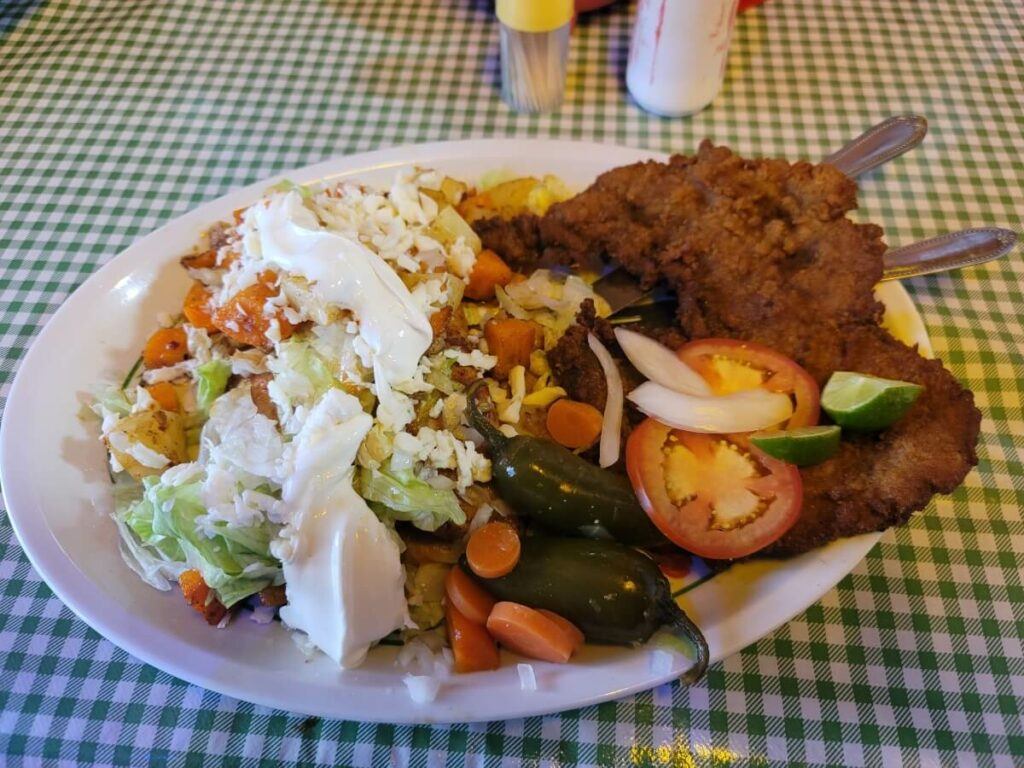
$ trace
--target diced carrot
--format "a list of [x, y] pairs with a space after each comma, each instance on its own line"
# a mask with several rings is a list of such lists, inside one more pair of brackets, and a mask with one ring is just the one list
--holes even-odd
[[277, 407], [270, 396], [269, 389], [269, 384], [273, 378], [273, 374], [269, 373], [265, 373], [255, 375], [249, 378], [250, 386], [250, 397], [258, 412], [262, 415], [276, 422], [278, 418]]
[[179, 410], [179, 399], [175, 387], [169, 382], [158, 382], [145, 387], [149, 394], [162, 410], [176, 412]]
[[590, 404], [564, 398], [552, 404], [548, 410], [546, 417], [546, 428], [552, 439], [570, 449], [588, 448], [595, 443], [602, 433], [603, 414]]
[[445, 590], [448, 601], [461, 613], [471, 620], [481, 625], [485, 624], [496, 600], [462, 570], [459, 566], [451, 568], [445, 579]]
[[500, 662], [499, 652], [494, 640], [482, 624], [475, 623], [459, 612], [457, 608], [449, 602], [446, 606], [446, 624], [449, 642], [453, 652], [455, 672], [464, 673], [496, 669]]
[[486, 523], [472, 534], [467, 542], [466, 555], [467, 561], [474, 573], [483, 578], [498, 578], [507, 574], [513, 570], [518, 562], [521, 549], [519, 536], [515, 529], [507, 523], [495, 521]]
[[490, 250], [484, 249], [478, 254], [465, 289], [465, 297], [476, 300], [489, 300], [495, 298], [495, 290], [497, 286], [505, 286], [513, 279], [513, 271], [497, 254]]
[[497, 363], [494, 369], [495, 375], [500, 378], [506, 378], [513, 367], [517, 365], [528, 366], [531, 354], [536, 345], [536, 328], [533, 323], [515, 318], [490, 320], [485, 327], [485, 336], [490, 354], [497, 357]]
[[217, 329], [213, 322], [210, 304], [211, 294], [201, 283], [195, 281], [186, 295], [183, 306], [183, 314], [191, 325], [208, 331]]
[[567, 663], [574, 650], [574, 641], [572, 636], [558, 623], [536, 610], [514, 602], [498, 602], [492, 610], [487, 622], [487, 629], [498, 642], [512, 651], [521, 655], [541, 660], [559, 663]]
[[198, 570], [190, 569], [181, 573], [178, 580], [183, 595], [186, 601], [192, 608], [201, 613], [209, 624], [218, 624], [227, 612], [226, 608], [211, 591]]
[[[270, 342], [266, 335], [272, 321], [264, 312], [264, 307], [267, 301], [277, 295], [278, 291], [272, 284], [275, 276], [270, 271], [261, 274], [258, 282], [241, 290], [229, 299], [225, 304], [214, 311], [212, 319], [216, 328], [237, 342], [254, 346], [268, 346]], [[293, 327], [284, 315], [282, 308], [274, 313], [279, 326], [281, 339], [286, 339], [293, 333]]]
[[217, 249], [209, 249], [199, 253], [187, 255], [179, 260], [183, 267], [197, 269], [208, 269], [217, 267]]
[[537, 609], [537, 611], [554, 622], [569, 636], [572, 641], [574, 652], [580, 649], [585, 643], [585, 637], [582, 631], [571, 622], [560, 615], [551, 611], [544, 609]]
[[451, 306], [445, 306], [433, 313], [429, 318], [430, 323], [434, 338], [437, 338], [443, 334], [451, 317], [453, 311]]
[[187, 352], [187, 337], [185, 332], [181, 327], [160, 328], [148, 339], [143, 351], [143, 363], [147, 369], [161, 368], [179, 363], [185, 359]]

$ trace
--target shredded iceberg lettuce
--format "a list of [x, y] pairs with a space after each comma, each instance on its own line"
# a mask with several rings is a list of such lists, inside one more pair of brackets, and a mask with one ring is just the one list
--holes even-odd
[[461, 526], [465, 521], [465, 515], [453, 490], [435, 488], [414, 476], [411, 471], [389, 471], [378, 469], [360, 468], [357, 489], [361, 496], [369, 502], [380, 518], [391, 521], [407, 521], [423, 531], [434, 531], [448, 521]]
[[229, 378], [231, 374], [231, 367], [228, 362], [220, 359], [213, 359], [198, 366], [195, 370], [194, 376], [197, 384], [197, 405], [204, 412], [208, 411], [215, 399], [224, 393]]
[[149, 583], [162, 589], [184, 569], [194, 567], [227, 607], [273, 583], [282, 581], [280, 564], [270, 553], [270, 544], [277, 532], [277, 527], [266, 521], [254, 526], [234, 527], [219, 521], [203, 520], [206, 510], [202, 502], [200, 481], [179, 485], [166, 485], [156, 478], [146, 478], [143, 482], [141, 497], [117, 515], [126, 557], [133, 569]]
[[297, 409], [310, 409], [329, 389], [340, 385], [340, 381], [335, 374], [336, 364], [324, 357], [308, 339], [296, 338], [278, 344], [276, 356], [267, 357], [267, 366], [275, 376], [269, 387], [270, 395], [282, 416], [282, 423], [288, 432], [295, 433], [301, 426], [301, 418], [296, 418]]

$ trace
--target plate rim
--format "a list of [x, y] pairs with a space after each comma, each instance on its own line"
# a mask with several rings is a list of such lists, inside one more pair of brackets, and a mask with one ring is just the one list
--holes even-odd
[[[16, 462], [14, 441], [25, 415], [17, 410], [30, 386], [25, 370], [31, 371], [65, 318], [74, 313], [90, 291], [101, 290], [133, 254], [153, 249], [165, 260], [158, 247], [162, 235], [172, 227], [212, 225], [208, 211], [251, 202], [277, 181], [288, 179], [301, 183], [418, 164], [442, 163], [447, 160], [472, 160], [473, 154], [508, 153], [506, 162], [514, 163], [512, 150], [521, 151], [524, 143], [556, 162], [563, 152], [577, 153], [599, 151], [608, 154], [598, 164], [610, 169], [619, 163], [612, 158], [620, 155], [626, 163], [646, 158], [664, 160], [668, 154], [616, 144], [535, 138], [501, 138], [497, 139], [471, 139], [403, 145], [337, 157], [273, 175], [194, 206], [129, 244], [94, 272], [65, 299], [30, 344], [17, 369], [6, 398], [0, 432], [0, 478], [7, 514], [19, 543], [36, 572], [67, 607], [96, 632], [141, 661], [184, 681], [231, 697], [282, 710], [335, 718], [357, 719], [363, 722], [424, 723], [482, 722], [536, 715], [543, 715], [620, 698], [658, 686], [677, 677], [686, 665], [677, 656], [671, 670], [607, 692], [547, 706], [529, 702], [499, 714], [467, 718], [463, 712], [432, 718], [429, 707], [408, 707], [400, 718], [367, 714], [344, 714], [338, 709], [284, 706], [272, 695], [264, 695], [220, 677], [205, 676], [154, 651], [140, 636], [124, 631], [112, 617], [110, 607], [88, 602], [68, 574], [78, 570], [74, 560], [63, 549], [48, 523], [36, 524], [17, 511], [30, 506], [25, 496], [30, 492], [11, 475]], [[790, 604], [776, 615], [777, 620], [763, 625], [757, 637], [741, 643], [726, 643], [713, 657], [717, 662], [770, 634], [821, 599], [865, 557], [885, 532], [875, 532], [835, 542], [822, 550], [841, 546], [849, 563], [843, 574], [813, 597]], [[928, 347], [927, 330], [914, 302], [900, 283], [886, 283], [894, 301], [910, 312], [922, 347]], [[208, 652], [202, 648], [190, 648], [197, 656]]]

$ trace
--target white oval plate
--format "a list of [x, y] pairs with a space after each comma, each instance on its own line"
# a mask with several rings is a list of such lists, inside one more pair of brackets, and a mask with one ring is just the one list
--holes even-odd
[[[284, 177], [300, 183], [352, 175], [373, 184], [389, 184], [397, 167], [413, 164], [436, 168], [457, 178], [474, 180], [488, 170], [505, 167], [524, 174], [554, 173], [580, 189], [609, 167], [662, 156], [634, 149], [586, 143], [528, 140], [473, 140], [395, 148], [328, 161], [249, 186], [204, 205], [144, 237], [94, 274], [66, 301], [37, 338], [22, 363], [10, 393], [0, 434], [0, 473], [9, 516], [29, 560], [55, 593], [92, 628], [136, 657], [176, 677], [234, 697], [277, 708], [319, 716], [400, 723], [481, 721], [549, 713], [626, 696], [676, 678], [690, 663], [675, 654], [673, 670], [653, 669], [649, 651], [590, 647], [569, 665], [536, 664], [538, 691], [522, 692], [512, 656], [500, 670], [450, 678], [433, 704], [419, 706], [410, 700], [394, 662], [395, 648], [378, 648], [361, 668], [343, 673], [322, 655], [308, 662], [278, 623], [262, 626], [241, 618], [219, 632], [199, 620], [176, 592], [161, 593], [145, 585], [121, 561], [115, 527], [107, 515], [112, 504], [103, 451], [94, 428], [77, 417], [83, 398], [102, 381], [117, 380], [134, 361], [159, 311], [178, 311], [189, 280], [176, 259], [189, 250], [203, 229], [258, 198], [272, 183]], [[818, 600], [864, 557], [881, 535], [871, 534], [841, 541], [789, 561], [750, 563], [735, 567], [692, 590], [680, 601], [707, 636], [714, 662], [758, 640]], [[928, 350], [928, 338], [910, 298], [898, 284], [884, 284], [880, 295], [912, 339]]]

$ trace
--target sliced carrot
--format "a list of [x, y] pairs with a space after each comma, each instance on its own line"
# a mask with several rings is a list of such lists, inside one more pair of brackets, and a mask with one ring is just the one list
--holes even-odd
[[603, 414], [591, 404], [563, 398], [552, 404], [548, 410], [546, 418], [546, 428], [553, 440], [570, 449], [590, 448], [602, 434]]
[[457, 608], [449, 602], [446, 606], [446, 625], [449, 641], [453, 654], [455, 672], [464, 673], [496, 669], [500, 662], [498, 649], [494, 640], [482, 624], [475, 623], [459, 612]]
[[578, 651], [585, 643], [585, 637], [582, 631], [574, 624], [567, 619], [556, 613], [545, 609], [535, 609], [540, 613], [558, 625], [566, 634], [572, 642], [573, 652]]
[[532, 658], [559, 663], [566, 663], [574, 651], [574, 637], [558, 623], [536, 610], [514, 602], [499, 602], [493, 608], [487, 622], [487, 629], [499, 643], [515, 653]]
[[190, 324], [208, 331], [217, 329], [214, 324], [210, 304], [211, 294], [200, 282], [194, 282], [185, 298], [183, 306], [183, 313]]
[[[264, 312], [264, 307], [267, 301], [277, 295], [278, 291], [272, 284], [275, 277], [270, 271], [260, 275], [258, 282], [239, 291], [213, 313], [212, 320], [217, 329], [237, 342], [254, 346], [266, 346], [271, 343], [266, 334], [270, 328], [271, 320]], [[293, 333], [293, 327], [284, 315], [283, 310], [279, 308], [274, 314], [279, 326], [281, 339], [286, 339]]]
[[448, 573], [445, 580], [445, 590], [448, 601], [461, 613], [471, 620], [481, 625], [485, 624], [495, 602], [494, 598], [462, 570], [459, 566], [454, 566]]
[[497, 363], [494, 369], [495, 376], [503, 379], [507, 377], [511, 369], [517, 365], [528, 366], [531, 354], [536, 346], [536, 328], [533, 323], [515, 318], [494, 319], [487, 323], [484, 330], [489, 353], [497, 357]]
[[185, 359], [187, 352], [187, 337], [185, 332], [181, 327], [160, 328], [148, 339], [143, 351], [143, 362], [147, 369], [161, 368], [179, 363]]
[[179, 585], [186, 601], [192, 608], [201, 613], [209, 624], [218, 624], [227, 612], [226, 608], [212, 592], [198, 570], [190, 569], [182, 572], [178, 579]]
[[169, 382], [158, 382], [146, 387], [147, 391], [160, 408], [166, 411], [175, 412], [179, 411], [179, 399], [175, 387]]
[[484, 249], [478, 254], [464, 292], [466, 297], [476, 300], [487, 300], [495, 298], [496, 286], [504, 286], [513, 280], [513, 273], [510, 267], [497, 254], [490, 250]]
[[471, 535], [467, 543], [466, 556], [470, 568], [481, 578], [496, 578], [506, 575], [514, 569], [519, 560], [521, 548], [519, 536], [515, 529], [509, 524], [495, 521], [484, 524]]

